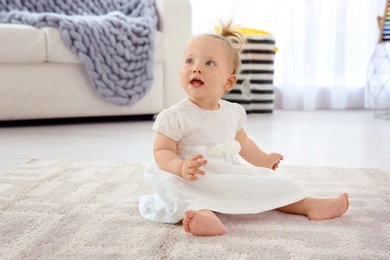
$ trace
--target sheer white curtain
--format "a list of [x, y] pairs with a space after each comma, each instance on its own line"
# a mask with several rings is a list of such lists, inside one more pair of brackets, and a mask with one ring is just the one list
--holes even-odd
[[193, 34], [197, 34], [212, 31], [214, 25], [218, 23], [218, 18], [225, 20], [233, 17], [236, 24], [246, 27], [256, 28], [270, 32], [275, 36], [278, 49], [275, 59], [275, 67], [274, 84], [277, 90], [275, 103], [276, 108], [312, 110], [319, 109], [338, 109], [361, 108], [365, 107], [366, 74], [369, 61], [375, 47], [378, 35], [377, 14], [383, 14], [383, 0], [276, 0], [272, 1], [264, 0], [191, 0], [193, 11]]

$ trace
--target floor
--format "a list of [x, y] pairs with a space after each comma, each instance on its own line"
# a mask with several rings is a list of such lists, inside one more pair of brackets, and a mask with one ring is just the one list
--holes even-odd
[[[373, 168], [390, 168], [390, 120], [380, 119], [375, 119], [371, 111], [312, 111], [308, 112], [275, 110], [273, 114], [250, 114], [245, 129], [264, 151], [277, 151], [282, 153], [285, 157], [283, 164], [290, 165]], [[139, 119], [126, 121], [64, 124], [15, 126], [0, 126], [0, 173], [12, 168], [30, 159], [67, 159], [113, 161], [136, 161], [147, 162], [152, 160], [152, 149], [153, 141], [152, 120], [143, 120]]]

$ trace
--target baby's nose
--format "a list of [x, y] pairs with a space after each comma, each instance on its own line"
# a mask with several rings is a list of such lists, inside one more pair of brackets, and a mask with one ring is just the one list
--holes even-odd
[[196, 67], [193, 68], [193, 73], [202, 73], [202, 70], [200, 68]]

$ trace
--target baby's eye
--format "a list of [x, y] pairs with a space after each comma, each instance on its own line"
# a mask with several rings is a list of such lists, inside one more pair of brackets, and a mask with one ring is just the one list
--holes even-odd
[[210, 66], [214, 66], [216, 64], [212, 61], [208, 61], [207, 60], [206, 65]]
[[193, 59], [187, 59], [186, 62], [188, 64], [193, 64], [194, 63]]

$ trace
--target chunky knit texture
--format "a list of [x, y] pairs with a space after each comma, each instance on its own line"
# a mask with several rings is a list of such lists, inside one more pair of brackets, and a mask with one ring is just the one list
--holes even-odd
[[44, 1], [22, 0], [0, 0], [0, 23], [25, 24], [40, 28], [48, 26], [58, 28], [65, 43], [80, 59], [98, 92], [113, 103], [120, 105], [132, 105], [142, 98], [150, 89], [153, 81], [154, 34], [157, 23], [157, 16], [153, 0], [52, 0]]

